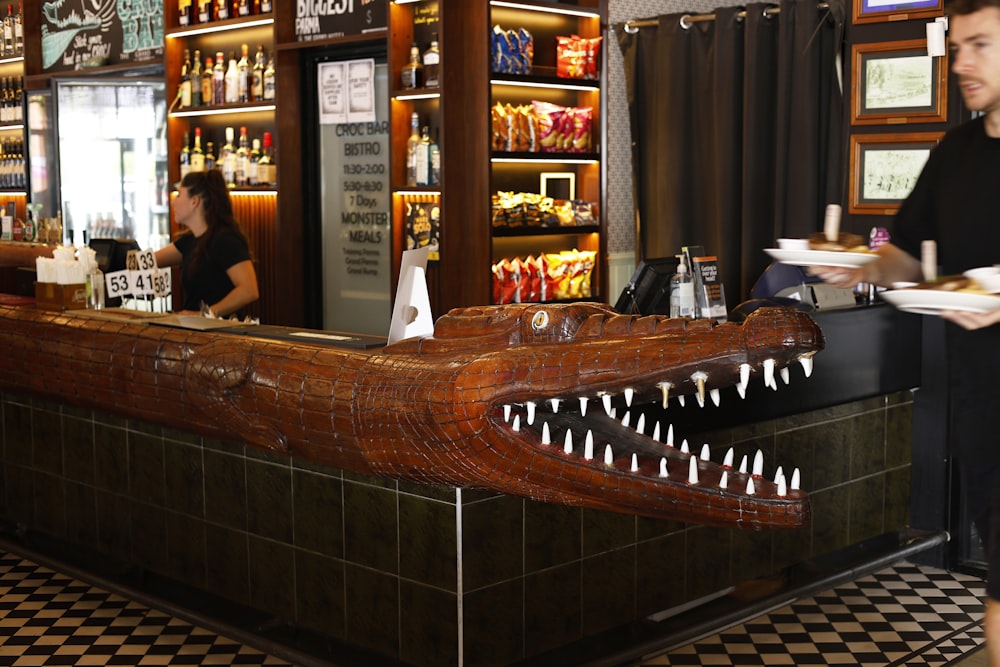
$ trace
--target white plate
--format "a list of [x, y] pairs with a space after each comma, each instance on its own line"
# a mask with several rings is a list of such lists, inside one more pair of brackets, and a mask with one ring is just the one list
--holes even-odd
[[764, 251], [781, 263], [799, 266], [829, 266], [847, 268], [856, 268], [874, 260], [879, 256], [873, 253], [864, 253], [812, 250], [794, 250], [774, 248], [768, 248]]
[[942, 310], [954, 310], [983, 313], [992, 311], [1000, 308], [1000, 296], [967, 292], [923, 289], [903, 289], [885, 291], [880, 294], [881, 298], [903, 311], [915, 313], [936, 315]]

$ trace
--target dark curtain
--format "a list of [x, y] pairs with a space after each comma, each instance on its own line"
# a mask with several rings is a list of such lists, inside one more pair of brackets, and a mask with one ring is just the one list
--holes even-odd
[[688, 22], [684, 13], [660, 16], [656, 27], [642, 27], [633, 32], [616, 29], [624, 61], [632, 137], [634, 186], [639, 248], [642, 259], [678, 254], [683, 245], [703, 245], [707, 254], [717, 255], [730, 308], [749, 296], [752, 285], [771, 261], [762, 248], [773, 247], [776, 237], [803, 237], [822, 229], [825, 205], [843, 202], [847, 150], [843, 122], [843, 96], [838, 75], [838, 57], [842, 50], [845, 9], [844, 0], [834, 0], [821, 6], [814, 0], [781, 0], [778, 13], [764, 14], [775, 5], [754, 4], [743, 6], [715, 9], [715, 20]]

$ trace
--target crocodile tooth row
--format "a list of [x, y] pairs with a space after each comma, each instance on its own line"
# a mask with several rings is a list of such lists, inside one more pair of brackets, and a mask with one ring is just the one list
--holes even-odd
[[[746, 477], [745, 495], [757, 494], [755, 479], [762, 480], [764, 463], [762, 451], [757, 450], [751, 466], [747, 456], [743, 456], [737, 469], [733, 470], [734, 452], [730, 447], [721, 461], [722, 474], [718, 485], [720, 489], [728, 490], [730, 471]], [[688, 456], [687, 484], [700, 485], [699, 462], [711, 462], [709, 444], [703, 445], [698, 456], [691, 455], [687, 439], [681, 441], [679, 453]], [[789, 384], [790, 375], [787, 367], [777, 369], [775, 359], [764, 360], [761, 368], [764, 385], [777, 391], [776, 371], [784, 384]], [[800, 472], [796, 467], [789, 482], [785, 477], [783, 469], [780, 465], [775, 472], [774, 481], [778, 496], [785, 497], [789, 490], [800, 490]], [[706, 372], [696, 371], [690, 378], [697, 388], [696, 396], [700, 407], [704, 407], [707, 384], [710, 378]], [[741, 364], [739, 369], [740, 377], [736, 387], [741, 398], [745, 398], [747, 386], [754, 369], [748, 364]], [[668, 425], [666, 439], [661, 442], [661, 427], [658, 421], [653, 424], [651, 439], [663, 443], [666, 448], [674, 448], [673, 424]], [[503, 405], [503, 419], [516, 432], [521, 431], [521, 413], [514, 414], [513, 405]], [[617, 420], [612, 393], [602, 391], [597, 394], [605, 414]], [[595, 457], [593, 432], [588, 430], [584, 437], [582, 457], [586, 461], [593, 461]], [[537, 419], [539, 405], [534, 401], [523, 403], [525, 423], [532, 427]], [[573, 431], [567, 430], [563, 442], [563, 453], [571, 456], [575, 450]], [[552, 436], [548, 422], [543, 422], [541, 428], [541, 445], [552, 446]], [[807, 378], [811, 375], [813, 367], [812, 353], [798, 358]], [[661, 391], [663, 408], [667, 407], [672, 384], [664, 381], [656, 385]], [[614, 467], [614, 456], [611, 444], [606, 444], [603, 453], [603, 465]], [[640, 411], [635, 427], [637, 433], [646, 437], [646, 415]], [[558, 414], [563, 398], [551, 398], [545, 401], [553, 414]], [[629, 472], [640, 473], [639, 457], [634, 451], [630, 457]], [[659, 477], [667, 478], [669, 473], [666, 456], [659, 459]], [[626, 407], [632, 407], [635, 390], [627, 387], [623, 393]], [[586, 416], [590, 398], [578, 397], [580, 416]], [[707, 393], [716, 406], [720, 405], [719, 389], [709, 389]], [[620, 421], [623, 428], [631, 428], [631, 413], [627, 411]], [[683, 395], [676, 395], [677, 402], [683, 407], [685, 403]]]

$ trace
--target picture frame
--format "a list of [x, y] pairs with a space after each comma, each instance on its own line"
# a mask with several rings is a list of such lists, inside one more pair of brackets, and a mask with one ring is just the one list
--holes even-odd
[[852, 83], [852, 114], [851, 121], [852, 125], [930, 123], [945, 122], [947, 114], [947, 86], [948, 67], [947, 56], [928, 56], [926, 40], [919, 40], [858, 44], [852, 47], [853, 76]]
[[555, 199], [571, 201], [576, 198], [576, 174], [572, 172], [542, 172], [540, 175], [540, 192], [542, 196], [547, 196]]
[[852, 135], [850, 139], [849, 205], [848, 212], [854, 214], [891, 215], [895, 213], [913, 188], [931, 150], [943, 136], [944, 132], [925, 132], [921, 133], [881, 134], [864, 134]]
[[857, 24], [879, 22], [901, 21], [929, 17], [943, 16], [943, 0], [856, 0], [852, 2], [853, 8], [853, 23]]

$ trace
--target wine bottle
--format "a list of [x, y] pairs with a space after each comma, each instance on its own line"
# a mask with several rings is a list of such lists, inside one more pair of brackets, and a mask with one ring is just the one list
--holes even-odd
[[257, 137], [252, 140], [248, 163], [247, 178], [249, 186], [256, 186], [260, 185], [259, 170], [259, 163], [261, 156], [261, 141]]
[[189, 132], [184, 132], [182, 148], [179, 156], [180, 168], [180, 178], [182, 179], [190, 172], [190, 160], [191, 156], [189, 142], [190, 141]]
[[219, 20], [224, 20], [228, 19], [233, 18], [230, 12], [230, 7], [229, 0], [218, 0], [217, 9], [216, 14]]
[[263, 139], [263, 144], [260, 158], [258, 164], [258, 180], [261, 185], [276, 185], [276, 167], [274, 157], [274, 150], [272, 142], [272, 136], [270, 132], [264, 132]]
[[23, 17], [23, 2], [18, 2], [18, 12], [15, 16], [14, 25], [15, 54], [23, 54], [24, 44]]
[[220, 152], [219, 159], [222, 165], [222, 171], [224, 179], [229, 187], [235, 187], [236, 169], [236, 152], [233, 144], [234, 138], [234, 131], [233, 127], [226, 127], [225, 132], [225, 136], [226, 142], [223, 146]]
[[235, 184], [239, 187], [245, 187], [249, 185], [249, 167], [250, 145], [246, 126], [241, 126], [238, 146], [236, 152], [236, 169]]
[[204, 163], [206, 171], [216, 168], [217, 164], [214, 149], [214, 144], [211, 140], [206, 143], [206, 150], [204, 158]]
[[415, 111], [411, 116], [411, 133], [407, 141], [406, 156], [406, 186], [417, 186], [417, 149], [420, 143], [419, 116]]
[[416, 170], [416, 185], [421, 186], [425, 186], [430, 184], [430, 145], [429, 130], [428, 126], [424, 125], [421, 132], [419, 142], [416, 148], [415, 166]]
[[200, 127], [195, 128], [195, 129], [195, 136], [193, 148], [191, 149], [190, 162], [190, 171], [205, 171], [205, 156], [201, 144], [202, 132]]
[[272, 54], [264, 71], [263, 78], [263, 99], [268, 100], [274, 100], [276, 96], [276, 85], [274, 61], [274, 55]]
[[183, 62], [181, 71], [180, 82], [181, 97], [179, 106], [182, 108], [187, 108], [191, 106], [191, 85], [190, 74], [191, 66], [190, 49], [185, 49]]
[[211, 22], [215, 20], [215, 0], [198, 0], [198, 21], [203, 24]]
[[256, 101], [264, 100], [264, 72], [266, 68], [266, 61], [263, 45], [259, 45], [257, 50], [255, 56], [251, 79], [252, 82], [251, 87], [252, 99]]
[[239, 102], [239, 72], [235, 52], [231, 51], [228, 67], [225, 74], [225, 104], [234, 104]]
[[199, 107], [203, 105], [203, 90], [201, 60], [201, 51], [196, 49], [194, 53], [190, 74], [190, 99], [192, 107]]
[[[179, 0], [178, 7], [178, 24], [182, 27], [186, 27], [192, 25], [192, 0]], [[5, 27], [5, 33], [6, 31], [6, 25]]]
[[215, 105], [221, 105], [226, 102], [225, 95], [225, 74], [224, 53], [221, 51], [217, 51], [213, 72], [213, 86], [212, 103]]
[[207, 57], [205, 61], [205, 68], [203, 73], [201, 82], [202, 88], [201, 96], [203, 105], [210, 105], [214, 103], [213, 98], [213, 62], [211, 57]]
[[252, 88], [251, 73], [251, 67], [249, 61], [248, 44], [244, 43], [241, 46], [241, 56], [237, 64], [237, 71], [238, 75], [237, 84], [237, 96], [238, 102], [243, 103], [249, 102]]

